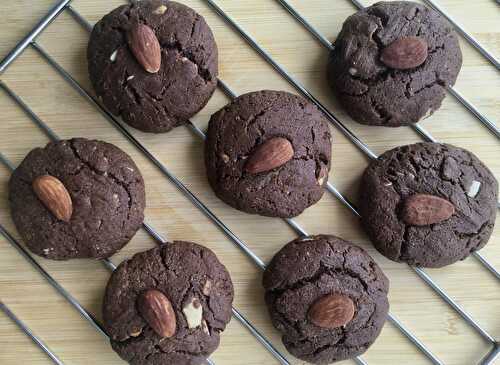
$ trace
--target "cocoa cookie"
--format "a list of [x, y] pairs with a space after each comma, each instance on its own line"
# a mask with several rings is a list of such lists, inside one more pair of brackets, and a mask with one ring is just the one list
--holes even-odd
[[213, 35], [203, 17], [187, 6], [172, 1], [160, 0], [143, 0], [119, 7], [107, 15], [95, 25], [90, 38], [87, 54], [89, 74], [96, 93], [102, 100], [105, 106], [115, 115], [120, 115], [127, 124], [146, 132], [166, 132], [175, 127], [183, 124], [205, 106], [216, 88], [218, 69], [218, 51]]
[[111, 339], [112, 348], [126, 361], [133, 365], [173, 364], [180, 365], [192, 365], [201, 364], [218, 347], [220, 334], [225, 328], [231, 317], [231, 307], [233, 299], [233, 286], [228, 272], [212, 251], [195, 243], [176, 241], [157, 248], [137, 254], [120, 264], [109, 280], [104, 297], [103, 310], [104, 326]]
[[468, 151], [451, 145], [434, 143], [420, 143], [399, 147], [384, 153], [366, 169], [361, 182], [360, 207], [364, 227], [375, 246], [382, 254], [392, 260], [425, 267], [441, 267], [463, 259], [486, 244], [493, 230], [498, 200], [498, 184], [491, 172], [478, 158]]
[[283, 335], [282, 340], [288, 351], [293, 355], [305, 361], [316, 364], [326, 364], [355, 357], [365, 352], [378, 336], [385, 322], [389, 307], [387, 296], [389, 285], [388, 279], [369, 255], [363, 249], [337, 237], [328, 235], [319, 235], [297, 239], [289, 243], [275, 255], [264, 274], [263, 283], [265, 290], [265, 299], [273, 324]]
[[461, 67], [462, 57], [457, 36], [448, 22], [435, 11], [422, 5], [407, 1], [394, 1], [392, 2], [380, 2], [357, 12], [346, 20], [331, 52], [328, 70], [330, 84], [338, 99], [350, 116], [356, 121], [363, 124], [396, 127], [415, 123], [427, 117], [440, 107], [445, 94], [446, 87], [454, 84]]
[[104, 258], [112, 255], [121, 248], [132, 238], [143, 222], [145, 203], [145, 191], [143, 179], [136, 165], [128, 155], [114, 145], [100, 141], [79, 138], [50, 143], [44, 148], [37, 148], [31, 151], [11, 176], [9, 183], [9, 197], [12, 216], [18, 230], [30, 250], [36, 254], [51, 259], [62, 260], [74, 258]]
[[303, 210], [315, 203], [321, 198], [327, 180], [331, 162], [331, 137], [325, 117], [315, 106], [298, 96], [286, 92], [274, 91], [260, 91], [246, 94], [239, 97], [211, 117], [205, 149], [205, 161], [209, 183], [218, 197], [235, 208], [249, 213], [275, 217], [291, 217], [299, 215]]

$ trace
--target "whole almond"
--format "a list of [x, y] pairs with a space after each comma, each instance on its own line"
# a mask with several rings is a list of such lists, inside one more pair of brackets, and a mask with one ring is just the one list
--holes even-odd
[[161, 50], [159, 42], [153, 30], [148, 26], [144, 24], [134, 24], [127, 33], [127, 38], [129, 46], [132, 52], [137, 60], [148, 73], [155, 73], [159, 71], [161, 64]]
[[71, 219], [73, 207], [71, 198], [69, 193], [63, 184], [60, 180], [50, 175], [43, 175], [34, 179], [32, 183], [32, 187], [35, 193], [49, 211], [58, 219], [67, 222]]
[[388, 66], [395, 69], [409, 69], [417, 67], [424, 63], [428, 55], [428, 46], [425, 39], [418, 37], [404, 37], [398, 39], [382, 50], [381, 61]]
[[294, 152], [293, 147], [289, 140], [281, 137], [275, 137], [266, 141], [255, 149], [245, 165], [245, 171], [254, 174], [268, 171], [280, 166], [292, 159]]
[[439, 223], [450, 218], [455, 213], [455, 206], [447, 200], [436, 196], [424, 194], [417, 194], [412, 196], [411, 196], [405, 200], [402, 212], [402, 218], [406, 223], [411, 225], [422, 226]]
[[175, 333], [176, 329], [176, 317], [170, 301], [162, 292], [154, 289], [151, 289], [144, 292], [139, 296], [137, 304], [139, 312], [152, 329], [160, 336], [164, 338], [172, 337]]
[[331, 329], [340, 327], [345, 325], [353, 319], [355, 311], [355, 306], [353, 301], [347, 296], [339, 294], [329, 294], [318, 299], [310, 308], [308, 314], [311, 322], [317, 326], [324, 328], [329, 328]]

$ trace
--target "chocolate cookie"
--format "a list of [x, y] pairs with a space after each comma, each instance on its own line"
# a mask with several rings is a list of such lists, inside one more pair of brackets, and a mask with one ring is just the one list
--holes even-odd
[[384, 153], [366, 169], [362, 179], [360, 197], [360, 208], [366, 230], [376, 248], [384, 255], [392, 260], [425, 267], [441, 267], [463, 259], [486, 244], [493, 230], [498, 200], [498, 184], [491, 172], [476, 156], [466, 150], [446, 144], [430, 143], [419, 143], [411, 145], [399, 147]]
[[[462, 64], [462, 56], [457, 37], [451, 26], [443, 17], [433, 10], [419, 4], [407, 1], [395, 1], [391, 2], [380, 2], [357, 12], [346, 20], [331, 52], [328, 70], [330, 84], [338, 99], [351, 117], [358, 122], [363, 124], [393, 127], [415, 123], [431, 114], [440, 107], [445, 94], [446, 87], [454, 84]], [[392, 56], [399, 53], [396, 60], [384, 53], [390, 45], [398, 47], [398, 52], [392, 52]], [[420, 65], [417, 61], [426, 60]]]
[[[216, 88], [218, 69], [218, 51], [213, 35], [204, 18], [188, 7], [172, 1], [160, 0], [143, 0], [119, 7], [107, 15], [95, 25], [90, 38], [87, 54], [90, 78], [97, 95], [101, 97], [106, 107], [115, 115], [120, 115], [127, 124], [146, 132], [166, 132], [177, 126], [181, 125], [205, 106]], [[161, 64], [158, 72], [148, 72], [139, 62], [130, 45], [132, 30], [139, 24], [149, 27], [159, 43], [161, 54]], [[148, 45], [150, 51], [154, 42], [148, 39]]]
[[282, 340], [288, 351], [300, 359], [317, 364], [325, 364], [354, 357], [366, 351], [378, 336], [385, 322], [389, 307], [387, 296], [389, 285], [388, 280], [376, 263], [363, 249], [334, 236], [319, 235], [294, 240], [281, 249], [274, 257], [264, 274], [263, 283], [265, 290], [265, 299], [274, 325], [283, 335]]
[[[143, 179], [136, 165], [127, 154], [115, 146], [104, 142], [79, 138], [50, 143], [44, 148], [37, 148], [31, 151], [11, 176], [9, 184], [9, 198], [13, 219], [19, 232], [32, 252], [47, 258], [59, 260], [74, 258], [104, 258], [112, 255], [121, 248], [132, 238], [143, 222], [145, 203], [145, 192]], [[58, 208], [64, 203], [63, 213]], [[53, 198], [56, 192], [58, 198]]]
[[112, 348], [126, 361], [133, 365], [151, 365], [162, 364], [193, 365], [200, 364], [218, 347], [220, 334], [225, 328], [231, 317], [231, 307], [233, 299], [233, 286], [228, 272], [212, 251], [195, 243], [176, 241], [157, 248], [136, 254], [132, 258], [121, 263], [109, 280], [104, 298], [103, 309], [104, 326], [111, 339]]
[[321, 198], [327, 180], [331, 162], [331, 137], [325, 117], [315, 106], [300, 97], [286, 92], [272, 91], [260, 91], [242, 95], [211, 117], [205, 149], [205, 162], [209, 182], [218, 197], [235, 208], [250, 213], [276, 217], [291, 217], [299, 215], [303, 210], [315, 203]]

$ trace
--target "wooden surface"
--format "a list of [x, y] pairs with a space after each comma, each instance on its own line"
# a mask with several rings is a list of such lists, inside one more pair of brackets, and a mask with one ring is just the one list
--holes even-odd
[[[147, 221], [169, 238], [196, 241], [213, 249], [231, 273], [236, 289], [235, 306], [295, 364], [301, 363], [287, 354], [269, 321], [263, 302], [260, 270], [197, 209], [136, 149], [104, 118], [32, 50], [28, 49], [1, 77], [61, 137], [99, 138], [115, 144], [131, 154], [145, 176], [147, 191]], [[327, 192], [321, 201], [296, 219], [308, 232], [335, 234], [359, 244], [372, 254], [391, 279], [391, 312], [447, 364], [474, 364], [489, 350], [490, 346], [406, 266], [388, 261], [374, 250], [354, 216]], [[122, 364], [107, 342], [0, 236], [0, 298], [68, 364]], [[389, 129], [365, 127], [352, 122], [331, 98], [324, 75], [327, 52], [273, 0], [219, 0], [218, 4], [245, 28], [288, 70], [332, 110], [377, 154], [398, 145], [420, 141], [420, 137], [408, 128]], [[171, 171], [266, 262], [283, 245], [294, 237], [294, 232], [281, 220], [248, 215], [227, 207], [213, 195], [206, 181], [202, 155], [202, 142], [186, 128], [181, 127], [168, 134], [150, 135], [131, 130]], [[267, 88], [294, 91], [292, 87], [273, 70], [201, 0], [184, 0], [206, 18], [214, 32], [220, 49], [220, 77], [238, 93]], [[500, 339], [500, 284], [473, 257], [449, 267], [426, 271], [493, 336]], [[500, 143], [452, 97], [448, 96], [437, 113], [421, 124], [436, 138], [472, 150], [500, 177]], [[38, 262], [91, 312], [99, 318], [102, 295], [109, 274], [99, 262], [87, 260], [55, 262], [37, 258]], [[500, 119], [500, 74], [463, 40], [464, 64], [456, 88], [497, 124]], [[86, 69], [85, 53], [88, 35], [67, 13], [63, 13], [38, 40], [85, 88], [90, 89]], [[0, 150], [17, 165], [31, 148], [47, 144], [47, 138], [5, 93], [0, 93]], [[492, 0], [436, 0], [494, 54], [500, 55], [500, 7]], [[234, 318], [223, 335], [220, 347], [212, 357], [217, 364], [273, 364], [277, 362]], [[0, 57], [4, 56], [56, 0], [2, 1], [2, 31], [0, 37]], [[355, 202], [358, 180], [368, 160], [333, 127], [334, 138], [331, 183]], [[363, 357], [370, 364], [425, 364], [429, 361], [391, 324], [387, 323], [379, 339]], [[292, 0], [292, 4], [331, 40], [335, 38], [344, 19], [356, 10], [348, 0]], [[0, 313], [0, 364], [50, 364], [48, 360], [10, 320]], [[73, 6], [93, 23], [123, 1], [75, 0]], [[0, 164], [0, 223], [17, 235], [8, 212], [7, 195], [8, 170]], [[117, 263], [137, 252], [154, 246], [152, 239], [142, 229], [112, 261]], [[192, 120], [204, 129], [210, 115], [229, 101], [219, 89], [205, 109]], [[500, 268], [500, 230], [497, 225], [490, 244], [481, 252], [496, 268]]]

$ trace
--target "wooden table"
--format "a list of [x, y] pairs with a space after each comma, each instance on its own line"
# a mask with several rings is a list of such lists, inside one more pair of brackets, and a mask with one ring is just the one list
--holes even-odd
[[[99, 138], [115, 144], [129, 153], [139, 165], [147, 183], [147, 221], [168, 238], [196, 241], [213, 249], [231, 273], [236, 289], [235, 306], [294, 364], [301, 363], [287, 354], [269, 320], [264, 306], [260, 270], [93, 107], [73, 89], [33, 50], [29, 48], [1, 77], [60, 137]], [[475, 364], [490, 349], [489, 345], [407, 266], [390, 262], [374, 250], [355, 217], [334, 197], [326, 193], [321, 201], [296, 219], [309, 233], [330, 233], [358, 243], [372, 254], [391, 279], [391, 312], [446, 364]], [[274, 0], [217, 0], [219, 4], [291, 73], [313, 93], [377, 154], [395, 146], [420, 141], [420, 137], [409, 128], [387, 129], [362, 126], [349, 119], [333, 99], [325, 81], [326, 50]], [[4, 238], [0, 235], [0, 298], [68, 364], [121, 364], [120, 360], [107, 343], [18, 253]], [[129, 130], [266, 263], [278, 249], [296, 235], [282, 220], [246, 215], [225, 205], [214, 196], [206, 181], [203, 162], [202, 141], [183, 126], [167, 134], [152, 135]], [[295, 90], [265, 62], [201, 0], [184, 1], [203, 15], [214, 31], [220, 50], [220, 77], [238, 94], [259, 89]], [[494, 337], [500, 338], [500, 284], [474, 257], [443, 269], [426, 272]], [[439, 112], [420, 124], [438, 139], [469, 149], [475, 153], [500, 177], [500, 142], [449, 94]], [[462, 39], [464, 63], [456, 88], [491, 120], [500, 121], [500, 73]], [[85, 57], [88, 34], [68, 13], [63, 13], [39, 38], [40, 44], [79, 82], [90, 91]], [[57, 262], [37, 258], [38, 262], [91, 312], [99, 318], [102, 295], [109, 273], [100, 262], [88, 260]], [[46, 145], [48, 139], [3, 91], [0, 95], [0, 150], [16, 165], [33, 147]], [[436, 0], [494, 54], [500, 55], [500, 7], [494, 0]], [[239, 322], [233, 319], [223, 335], [220, 347], [212, 357], [216, 364], [275, 364], [275, 360]], [[55, 0], [1, 2], [3, 23], [0, 38], [0, 57], [4, 56], [53, 4]], [[331, 182], [344, 194], [355, 202], [359, 178], [368, 159], [333, 127], [334, 138]], [[425, 364], [429, 361], [389, 322], [377, 341], [363, 357], [370, 364]], [[291, 4], [332, 41], [339, 31], [343, 20], [356, 10], [348, 0], [291, 0]], [[0, 363], [4, 365], [21, 363], [48, 364], [50, 360], [6, 317], [0, 313]], [[75, 0], [72, 6], [93, 23], [123, 1]], [[8, 211], [7, 193], [8, 169], [0, 165], [0, 223], [17, 236]], [[136, 252], [153, 247], [156, 243], [141, 229], [134, 238], [112, 261], [118, 263]], [[227, 103], [228, 99], [218, 90], [205, 109], [192, 120], [203, 130], [211, 114]], [[489, 245], [481, 252], [496, 268], [500, 268], [500, 230], [497, 226]]]

